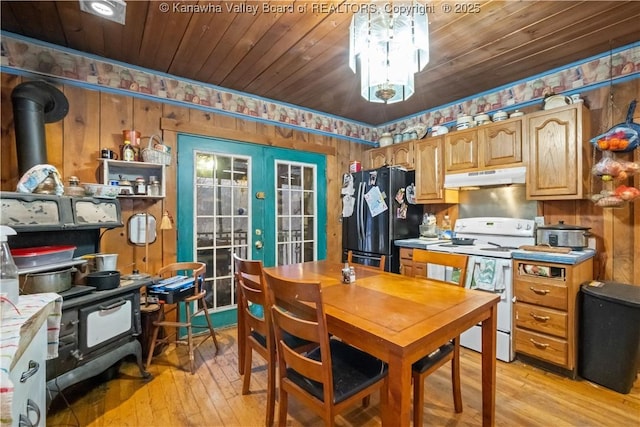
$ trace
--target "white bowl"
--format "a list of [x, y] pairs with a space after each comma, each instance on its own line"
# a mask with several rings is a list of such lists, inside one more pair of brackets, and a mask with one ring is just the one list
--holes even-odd
[[445, 134], [449, 132], [448, 128], [445, 126], [436, 125], [431, 128], [432, 136], [437, 136]]
[[473, 122], [473, 118], [472, 117], [468, 115], [465, 115], [458, 118], [457, 119], [457, 124], [469, 123]]

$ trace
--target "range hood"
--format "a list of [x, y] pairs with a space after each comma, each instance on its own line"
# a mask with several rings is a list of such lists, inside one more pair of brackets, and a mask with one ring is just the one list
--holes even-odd
[[515, 167], [508, 168], [470, 172], [453, 174], [445, 174], [444, 188], [454, 189], [457, 188], [468, 188], [488, 186], [494, 186], [516, 184], [524, 184], [526, 179], [526, 167]]

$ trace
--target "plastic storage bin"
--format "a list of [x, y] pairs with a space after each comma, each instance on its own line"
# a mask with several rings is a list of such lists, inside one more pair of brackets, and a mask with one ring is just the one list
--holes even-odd
[[35, 267], [69, 261], [72, 259], [76, 246], [44, 246], [38, 247], [16, 249], [10, 249], [15, 263], [18, 268], [24, 268]]
[[[582, 285], [580, 294], [581, 302], [578, 372], [581, 377], [599, 384], [623, 394], [629, 393], [636, 378], [640, 359], [640, 286], [611, 282], [590, 282]], [[601, 283], [601, 286], [595, 286], [590, 283]]]

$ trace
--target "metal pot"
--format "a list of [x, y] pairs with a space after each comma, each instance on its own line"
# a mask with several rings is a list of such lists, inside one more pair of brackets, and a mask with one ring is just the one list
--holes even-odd
[[559, 247], [568, 247], [575, 250], [580, 250], [586, 248], [588, 245], [588, 239], [591, 235], [589, 227], [570, 225], [564, 224], [564, 221], [559, 221], [559, 223], [554, 225], [540, 226], [537, 229], [537, 245], [547, 245]]
[[69, 268], [64, 270], [39, 273], [31, 273], [25, 274], [24, 279], [21, 285], [21, 290], [23, 294], [48, 293], [59, 293], [70, 289], [72, 284], [72, 273], [77, 270], [74, 268]]

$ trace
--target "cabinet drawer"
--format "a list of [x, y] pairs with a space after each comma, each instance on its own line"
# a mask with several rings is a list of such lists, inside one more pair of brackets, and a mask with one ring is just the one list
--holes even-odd
[[515, 347], [517, 352], [523, 353], [560, 366], [568, 367], [568, 344], [566, 340], [561, 339], [529, 331], [516, 327], [515, 331], [516, 333]]
[[401, 259], [405, 259], [411, 261], [412, 261], [413, 257], [413, 249], [411, 248], [405, 248], [401, 247], [400, 250], [400, 257]]
[[515, 305], [515, 323], [517, 327], [523, 328], [552, 335], [563, 338], [567, 338], [567, 324], [568, 316], [566, 312], [556, 310], [524, 303], [518, 301]]
[[551, 284], [542, 282], [522, 281], [518, 279], [514, 284], [514, 290], [517, 302], [525, 302], [537, 305], [554, 308], [561, 310], [567, 310], [568, 291], [566, 286], [562, 284]]
[[413, 276], [416, 277], [427, 277], [426, 264], [414, 264], [413, 269]]

